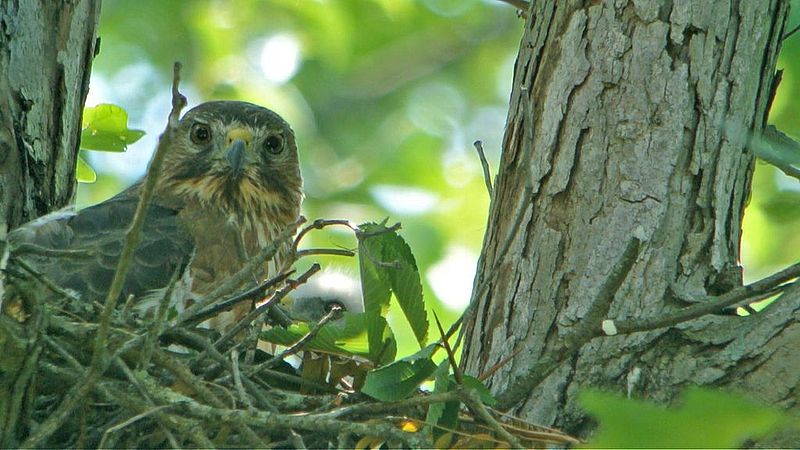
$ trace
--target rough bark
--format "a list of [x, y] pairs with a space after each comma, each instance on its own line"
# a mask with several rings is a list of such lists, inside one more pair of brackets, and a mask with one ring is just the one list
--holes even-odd
[[[99, 16], [100, 0], [0, 0], [0, 237], [4, 237], [7, 230], [70, 203], [75, 191], [75, 171], [81, 125], [81, 116], [88, 88], [91, 63], [96, 51], [97, 41], [95, 31]], [[40, 335], [45, 325], [35, 311], [25, 327], [13, 320], [13, 306], [1, 305], [5, 314], [0, 314], [0, 347], [5, 352], [0, 361], [0, 447], [9, 448], [18, 446], [22, 425], [30, 414], [34, 393], [32, 388], [41, 349]], [[7, 255], [5, 244], [1, 246], [0, 269], [5, 269]], [[0, 299], [3, 295], [2, 275], [0, 271]]]
[[80, 119], [88, 88], [91, 63], [96, 47], [95, 30], [99, 12], [99, 0], [60, 1], [30, 1], [0, 0], [0, 229], [9, 230], [20, 224], [68, 204], [75, 193], [75, 169], [81, 123]]
[[[676, 297], [698, 298], [721, 294], [742, 283], [738, 264], [741, 221], [749, 193], [754, 157], [747, 140], [764, 127], [777, 56], [787, 15], [788, 0], [706, 2], [661, 0], [569, 1], [539, 0], [532, 2], [518, 56], [503, 151], [474, 291], [475, 311], [467, 331], [464, 362], [467, 373], [479, 374], [516, 350], [520, 353], [488, 380], [503, 406], [527, 419], [585, 436], [593, 426], [575, 403], [579, 388], [594, 386], [668, 403], [687, 385], [711, 385], [737, 389], [766, 402], [796, 410], [800, 368], [799, 295], [790, 292], [762, 313], [746, 317], [711, 315], [676, 326], [623, 336], [597, 337], [564, 355], [564, 338], [584, 324], [585, 315], [603, 294], [603, 287], [633, 237], [640, 241], [634, 259], [608, 309], [601, 308], [602, 317], [616, 320], [664, 315], [686, 305]], [[600, 329], [600, 320], [587, 326]]]

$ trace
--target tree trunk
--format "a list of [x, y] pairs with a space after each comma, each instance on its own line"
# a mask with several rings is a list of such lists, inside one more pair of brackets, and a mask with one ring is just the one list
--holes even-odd
[[[686, 306], [686, 300], [720, 295], [740, 285], [739, 248], [742, 216], [749, 194], [754, 158], [748, 139], [764, 127], [789, 2], [784, 0], [699, 2], [662, 0], [573, 1], [532, 0], [516, 66], [503, 152], [473, 296], [475, 307], [467, 330], [464, 361], [467, 373], [478, 374], [519, 352], [488, 379], [502, 406], [529, 420], [585, 437], [592, 425], [575, 403], [580, 388], [593, 386], [668, 403], [687, 385], [713, 385], [739, 390], [768, 403], [797, 410], [796, 389], [800, 381], [800, 329], [797, 293], [788, 293], [761, 313], [749, 316], [709, 315], [666, 328], [624, 335], [596, 337], [603, 321], [663, 316]], [[614, 286], [614, 270], [622, 270], [621, 285]], [[575, 338], [588, 330], [590, 337], [582, 341]]]
[[99, 13], [99, 0], [60, 1], [30, 1], [0, 0], [0, 145], [0, 229], [8, 230], [71, 202], [75, 191], [75, 169], [81, 126], [81, 116], [88, 88], [91, 64], [96, 48], [95, 30]]
[[[66, 205], [72, 201], [75, 190], [75, 171], [81, 126], [82, 111], [88, 89], [91, 63], [96, 51], [97, 41], [95, 31], [99, 16], [100, 0], [0, 0], [0, 157], [0, 237], [4, 238], [6, 232], [20, 224]], [[35, 314], [23, 325], [15, 321], [12, 314], [0, 314], [0, 348], [4, 349], [0, 362], [0, 448], [11, 448], [18, 445], [23, 433], [22, 424], [30, 421], [22, 419], [30, 413], [37, 359], [41, 348], [40, 334], [45, 325]], [[0, 259], [0, 269], [5, 267], [7, 254]], [[9, 313], [10, 305], [1, 305], [4, 312]], [[0, 272], [0, 299], [2, 299], [2, 276]]]

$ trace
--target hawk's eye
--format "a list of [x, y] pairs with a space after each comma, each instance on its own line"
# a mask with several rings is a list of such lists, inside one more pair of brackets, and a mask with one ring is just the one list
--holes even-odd
[[208, 125], [200, 123], [195, 123], [192, 127], [190, 134], [190, 137], [193, 143], [200, 145], [209, 143], [211, 139], [211, 131]]
[[280, 135], [271, 135], [264, 140], [264, 147], [269, 153], [274, 154], [278, 154], [282, 152], [284, 147], [284, 138]]

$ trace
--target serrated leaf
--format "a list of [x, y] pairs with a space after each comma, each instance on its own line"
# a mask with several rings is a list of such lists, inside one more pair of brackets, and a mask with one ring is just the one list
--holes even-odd
[[756, 404], [736, 395], [715, 390], [692, 388], [685, 393], [681, 407], [668, 409], [650, 402], [626, 399], [613, 394], [591, 391], [583, 392], [580, 396], [580, 405], [599, 421], [598, 431], [587, 447], [662, 448], [738, 448], [747, 438], [760, 438], [777, 429], [786, 419], [782, 412]]
[[93, 183], [97, 180], [97, 175], [91, 166], [79, 155], [77, 158], [76, 177], [77, 181], [84, 183]]
[[427, 339], [428, 323], [419, 272], [413, 255], [405, 240], [394, 231], [387, 230], [383, 224], [365, 223], [359, 227], [368, 237], [359, 237], [359, 260], [362, 278], [362, 292], [364, 296], [365, 309], [373, 315], [385, 311], [389, 304], [390, 292], [394, 294], [420, 346], [425, 346]]
[[421, 383], [430, 377], [438, 367], [430, 359], [436, 349], [436, 344], [429, 346], [410, 356], [369, 372], [361, 392], [382, 401], [397, 401], [406, 398], [415, 392]]
[[[327, 324], [320, 329], [317, 335], [306, 344], [305, 349], [321, 352], [336, 354], [354, 355], [369, 357], [370, 349], [367, 339], [367, 319], [365, 314], [352, 314], [346, 313], [341, 320]], [[304, 322], [293, 324], [286, 328], [275, 327], [262, 331], [260, 338], [266, 341], [281, 345], [288, 346], [292, 345], [308, 333], [312, 326]]]
[[477, 378], [469, 375], [462, 375], [462, 381], [463, 385], [468, 388], [475, 391], [478, 395], [481, 402], [488, 406], [492, 406], [496, 404], [496, 399], [492, 395], [488, 388], [484, 384], [484, 383]]
[[88, 107], [84, 109], [83, 118], [83, 128], [81, 134], [81, 148], [90, 150], [120, 152], [125, 151], [128, 145], [140, 139], [145, 134], [142, 130], [129, 129], [127, 124], [128, 120], [127, 112], [119, 106], [111, 104], [100, 104], [94, 107]]

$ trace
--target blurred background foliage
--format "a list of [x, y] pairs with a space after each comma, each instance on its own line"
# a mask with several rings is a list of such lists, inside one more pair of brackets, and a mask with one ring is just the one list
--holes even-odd
[[[452, 322], [468, 301], [488, 211], [488, 197], [472, 142], [481, 139], [493, 171], [497, 169], [515, 58], [524, 24], [513, 7], [496, 0], [234, 0], [105, 0], [99, 27], [102, 47], [94, 63], [87, 106], [110, 102], [127, 109], [131, 127], [146, 130], [148, 134], [123, 153], [86, 153], [98, 175], [96, 183], [79, 185], [77, 203], [82, 207], [111, 197], [143, 174], [170, 107], [169, 90], [172, 61], [184, 62], [183, 90], [192, 106], [213, 99], [240, 99], [268, 106], [286, 118], [296, 131], [307, 195], [302, 212], [309, 218], [345, 218], [357, 223], [388, 218], [403, 223], [402, 233], [418, 260], [426, 300], [445, 322]], [[746, 214], [742, 256], [748, 281], [800, 258], [800, 183], [759, 161], [753, 183], [753, 195]], [[783, 131], [800, 139], [800, 33], [785, 41], [778, 65], [786, 71], [769, 120]], [[312, 233], [313, 246], [356, 247], [353, 237], [342, 231]], [[354, 260], [321, 258], [322, 263], [355, 276], [358, 270]], [[415, 342], [409, 329], [390, 317], [400, 342]], [[794, 0], [790, 28], [800, 23], [800, 1]], [[416, 350], [413, 346], [399, 349], [404, 354]]]

